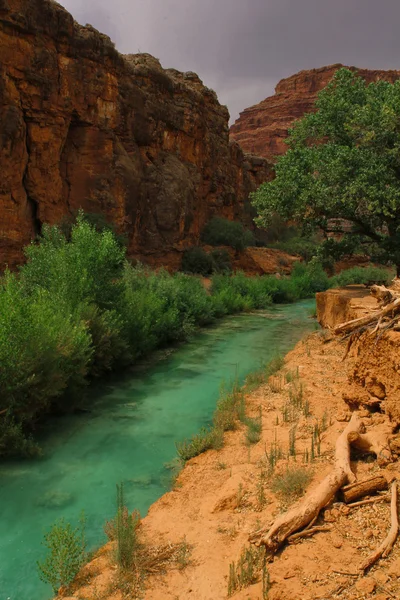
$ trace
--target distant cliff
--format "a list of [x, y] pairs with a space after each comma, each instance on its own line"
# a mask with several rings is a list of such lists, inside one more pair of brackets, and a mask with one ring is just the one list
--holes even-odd
[[[337, 70], [344, 65], [338, 64], [315, 69], [305, 70], [279, 82], [275, 90], [275, 95], [267, 98], [258, 104], [248, 108], [243, 111], [230, 130], [231, 138], [239, 142], [244, 151], [254, 153], [272, 160], [275, 156], [285, 153], [287, 146], [284, 142], [288, 134], [288, 129], [292, 126], [294, 121], [300, 118], [306, 113], [312, 111], [318, 92], [328, 84]], [[384, 79], [393, 82], [400, 78], [400, 71], [383, 71], [360, 69], [348, 67], [355, 70], [369, 82], [379, 79]]]
[[246, 206], [248, 194], [270, 175], [268, 162], [257, 157], [245, 156], [236, 142], [229, 142], [228, 110], [220, 105], [215, 93], [203, 85], [197, 75], [162, 68], [158, 60], [146, 54], [123, 56], [116, 51], [110, 39], [90, 26], [81, 27], [64, 8], [50, 0], [0, 0], [0, 167], [0, 270], [7, 262], [11, 267], [22, 260], [21, 248], [39, 232], [42, 222], [54, 223], [81, 207], [87, 212], [102, 213], [128, 237], [130, 255], [150, 258], [150, 262], [198, 241], [199, 233], [207, 220], [214, 214], [250, 221]]

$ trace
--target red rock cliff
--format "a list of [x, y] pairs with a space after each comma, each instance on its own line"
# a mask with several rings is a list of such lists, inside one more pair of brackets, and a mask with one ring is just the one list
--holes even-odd
[[[258, 104], [244, 110], [230, 130], [231, 138], [239, 142], [244, 150], [273, 160], [275, 156], [285, 153], [287, 146], [284, 142], [294, 121], [300, 118], [306, 113], [312, 111], [318, 92], [328, 84], [337, 70], [344, 65], [338, 64], [300, 72], [279, 82], [275, 90], [275, 95], [267, 98]], [[382, 71], [350, 68], [358, 71], [359, 75], [371, 82], [381, 78], [392, 82], [400, 78], [400, 71]]]
[[128, 236], [130, 255], [150, 255], [153, 261], [167, 252], [195, 243], [204, 224], [214, 213], [232, 218], [246, 218], [247, 194], [270, 175], [266, 160], [244, 155], [237, 142], [229, 142], [228, 110], [220, 105], [214, 92], [203, 85], [197, 75], [162, 68], [158, 60], [146, 54], [123, 56], [117, 52], [109, 38], [92, 28], [79, 26], [66, 10], [50, 0], [0, 0], [0, 166], [0, 269], [7, 263], [11, 266], [22, 260], [22, 249], [40, 229], [42, 222], [54, 223], [81, 207], [88, 212], [102, 212]]

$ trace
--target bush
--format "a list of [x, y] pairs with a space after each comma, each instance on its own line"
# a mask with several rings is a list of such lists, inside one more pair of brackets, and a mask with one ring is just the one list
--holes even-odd
[[181, 442], [176, 442], [176, 447], [179, 458], [184, 462], [185, 462], [201, 454], [209, 449], [220, 449], [223, 445], [223, 431], [214, 427], [212, 428], [202, 428], [199, 433], [194, 435], [191, 439], [186, 439]]
[[106, 533], [110, 539], [115, 539], [117, 543], [116, 546], [116, 558], [120, 567], [127, 569], [131, 566], [138, 548], [137, 529], [140, 523], [140, 514], [136, 511], [132, 514], [130, 514], [125, 504], [123, 485], [124, 484], [117, 485], [117, 512], [115, 518], [105, 529]]
[[273, 492], [278, 494], [286, 501], [295, 499], [301, 496], [305, 491], [311, 479], [311, 475], [310, 472], [301, 468], [293, 467], [288, 469], [282, 474], [274, 477], [271, 483], [271, 488]]
[[339, 287], [354, 284], [370, 284], [375, 283], [375, 284], [388, 286], [395, 275], [394, 269], [379, 268], [375, 267], [355, 267], [344, 271], [330, 279], [330, 287]]
[[229, 246], [239, 251], [243, 250], [245, 247], [255, 245], [255, 239], [252, 232], [244, 228], [240, 222], [230, 221], [220, 217], [213, 217], [204, 228], [202, 234], [202, 241], [207, 244], [214, 246], [224, 245]]
[[224, 249], [216, 249], [209, 254], [212, 260], [213, 268], [213, 273], [231, 273], [232, 269], [231, 259], [229, 253]]
[[79, 527], [74, 528], [62, 518], [57, 521], [45, 535], [45, 540], [44, 544], [48, 550], [48, 554], [44, 560], [37, 563], [40, 579], [46, 583], [51, 585], [55, 594], [61, 586], [67, 586], [71, 583], [86, 560], [85, 523], [83, 516], [82, 516]]
[[186, 273], [200, 274], [205, 276], [210, 275], [213, 271], [214, 264], [211, 256], [200, 247], [192, 247], [185, 251], [182, 259], [181, 270]]

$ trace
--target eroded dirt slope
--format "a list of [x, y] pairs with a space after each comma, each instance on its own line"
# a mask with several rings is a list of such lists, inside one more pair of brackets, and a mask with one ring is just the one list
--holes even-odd
[[[364, 367], [380, 379], [389, 368], [388, 355], [395, 361], [398, 354], [394, 340], [383, 341], [372, 354], [367, 345], [363, 354], [355, 348], [346, 361], [342, 362], [345, 346], [324, 330], [306, 338], [287, 356], [283, 369], [254, 391], [246, 394], [248, 414], [255, 416], [262, 410], [262, 439], [251, 447], [245, 444], [245, 426], [225, 434], [225, 447], [219, 451], [210, 451], [188, 462], [174, 489], [153, 505], [141, 526], [141, 537], [154, 545], [184, 541], [192, 547], [190, 562], [184, 569], [174, 568], [146, 580], [145, 600], [221, 600], [228, 597], [229, 564], [238, 560], [251, 532], [272, 520], [294, 500], [272, 492], [271, 486], [277, 474], [285, 474], [287, 469], [307, 471], [311, 478], [308, 490], [320, 482], [331, 469], [335, 443], [350, 417], [352, 408], [345, 397]], [[339, 598], [345, 600], [400, 598], [400, 545], [398, 541], [389, 557], [380, 561], [364, 576], [358, 570], [359, 565], [382, 541], [390, 525], [390, 506], [383, 501], [350, 509], [339, 501], [326, 507], [317, 522], [328, 529], [286, 547], [267, 565], [270, 581], [269, 600], [325, 600]], [[110, 558], [111, 550], [108, 545], [79, 577], [80, 584], [68, 598], [96, 600], [133, 598], [132, 593], [124, 596], [118, 588], [117, 571]], [[400, 441], [395, 434], [392, 441], [393, 462], [380, 467], [372, 457], [353, 456], [352, 468], [359, 480], [376, 473], [383, 473], [390, 479], [400, 475], [397, 459], [400, 452]], [[391, 432], [394, 428], [387, 414], [359, 407], [367, 432], [381, 428]], [[238, 600], [263, 600], [261, 573], [257, 582], [233, 595]], [[272, 469], [270, 457], [272, 448], [279, 448], [283, 455]], [[357, 300], [358, 311], [366, 310], [367, 301], [359, 294]], [[295, 456], [288, 456], [294, 433], [295, 439]], [[316, 426], [320, 432], [319, 438], [312, 441]], [[395, 402], [394, 392], [390, 397]]]

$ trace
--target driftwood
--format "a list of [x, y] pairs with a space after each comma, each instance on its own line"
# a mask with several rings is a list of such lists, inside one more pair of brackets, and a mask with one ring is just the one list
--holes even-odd
[[347, 482], [352, 483], [356, 480], [350, 466], [350, 443], [349, 438], [363, 433], [365, 428], [356, 411], [336, 442], [335, 463], [331, 472], [319, 485], [288, 511], [277, 518], [270, 528], [264, 527], [252, 533], [249, 537], [249, 541], [259, 546], [265, 544], [268, 555], [273, 555], [285, 542], [290, 536], [307, 526], [311, 521], [315, 520], [321, 510], [330, 502], [341, 487]]
[[341, 492], [343, 498], [346, 503], [352, 503], [360, 498], [388, 488], [388, 480], [382, 475], [377, 475], [362, 481], [358, 481], [349, 485], [342, 487]]
[[344, 334], [349, 334], [363, 327], [374, 325], [381, 319], [388, 316], [392, 317], [392, 318], [400, 312], [400, 297], [397, 297], [395, 300], [380, 310], [365, 316], [341, 324], [334, 329], [334, 333], [337, 335]]
[[361, 566], [360, 568], [363, 572], [372, 566], [382, 557], [387, 557], [389, 554], [397, 538], [399, 526], [397, 507], [397, 482], [393, 480], [391, 487], [391, 526], [388, 535], [375, 552], [371, 554]]

